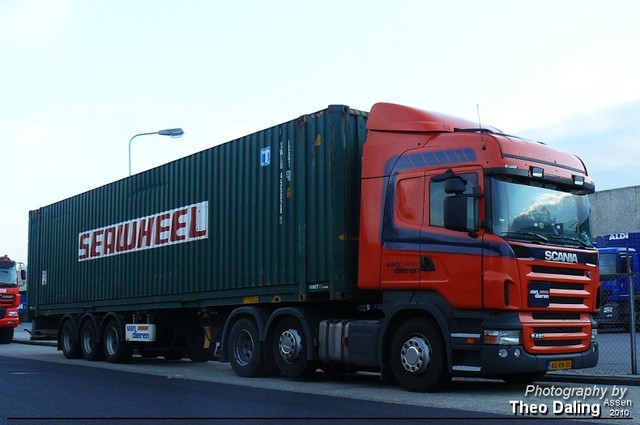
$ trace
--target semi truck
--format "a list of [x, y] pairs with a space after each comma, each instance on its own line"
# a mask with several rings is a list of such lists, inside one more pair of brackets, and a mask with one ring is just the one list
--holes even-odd
[[[635, 320], [636, 328], [640, 330], [640, 279], [640, 233], [634, 232], [620, 233], [598, 236], [595, 240], [599, 254], [599, 259], [601, 286], [601, 310], [596, 316], [596, 321], [604, 327], [620, 327], [631, 328], [631, 322]], [[631, 287], [633, 283], [633, 294], [635, 319], [631, 317]]]
[[594, 367], [598, 361], [597, 326], [593, 318], [599, 307], [598, 254], [590, 240], [588, 195], [595, 187], [579, 157], [458, 118], [392, 103], [376, 103], [368, 113], [337, 104], [38, 209], [29, 213], [29, 309], [33, 319], [32, 339], [54, 338], [66, 358], [128, 362], [133, 355], [227, 361], [238, 375], [246, 377], [273, 375], [302, 377], [319, 371], [373, 371], [411, 391], [435, 391], [446, 386], [453, 376], [480, 376], [520, 382], [537, 380], [548, 371]]
[[10, 259], [6, 254], [0, 258], [0, 344], [8, 344], [12, 342], [15, 329], [20, 325], [19, 313], [20, 299], [19, 288], [26, 278], [26, 273], [22, 263], [17, 263]]

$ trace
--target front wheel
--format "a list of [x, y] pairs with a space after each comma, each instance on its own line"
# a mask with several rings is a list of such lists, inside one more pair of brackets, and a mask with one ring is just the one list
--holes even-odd
[[1, 329], [0, 330], [0, 344], [9, 344], [12, 342], [14, 335], [14, 328], [3, 328]]
[[107, 325], [104, 332], [104, 352], [107, 360], [112, 363], [125, 363], [129, 362], [133, 354], [133, 348], [124, 339], [122, 330], [117, 321], [112, 319]]
[[391, 341], [390, 358], [392, 372], [399, 384], [406, 390], [418, 392], [426, 392], [435, 391], [444, 387], [449, 383], [451, 378], [447, 368], [444, 346], [444, 342], [437, 328], [429, 319], [412, 319], [402, 324], [395, 333]]

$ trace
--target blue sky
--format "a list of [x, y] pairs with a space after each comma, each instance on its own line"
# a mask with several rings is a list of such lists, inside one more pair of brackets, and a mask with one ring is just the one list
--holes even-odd
[[586, 162], [599, 190], [638, 184], [640, 92], [640, 58], [638, 54], [640, 1], [486, 1], [374, 0], [274, 1], [48, 0], [5, 0], [0, 3], [0, 114], [5, 202], [0, 213], [0, 252], [26, 262], [28, 211], [127, 176], [128, 172], [128, 141], [134, 134], [182, 126], [186, 136], [176, 140], [159, 136], [138, 137], [132, 145], [132, 165], [134, 173], [336, 103], [367, 111], [377, 101], [396, 102], [476, 120], [478, 104], [483, 123], [576, 153]]

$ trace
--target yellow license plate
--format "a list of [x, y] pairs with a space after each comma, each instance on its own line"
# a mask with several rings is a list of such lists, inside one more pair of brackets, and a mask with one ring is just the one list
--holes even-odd
[[557, 361], [550, 361], [548, 366], [548, 370], [561, 370], [572, 369], [572, 360], [559, 360]]

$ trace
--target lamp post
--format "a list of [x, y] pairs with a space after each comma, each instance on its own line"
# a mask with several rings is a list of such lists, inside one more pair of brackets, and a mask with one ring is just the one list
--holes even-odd
[[131, 176], [131, 146], [132, 142], [136, 137], [141, 136], [159, 134], [157, 135], [169, 136], [172, 138], [178, 138], [182, 136], [185, 132], [180, 128], [176, 128], [174, 129], [166, 129], [153, 132], [142, 133], [136, 134], [130, 139], [129, 144], [129, 176]]

